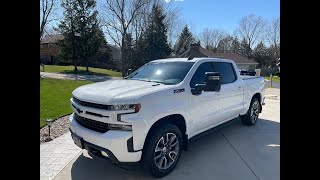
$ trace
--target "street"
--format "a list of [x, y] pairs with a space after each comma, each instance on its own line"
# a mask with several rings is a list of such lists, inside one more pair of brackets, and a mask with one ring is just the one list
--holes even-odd
[[[278, 82], [272, 81], [272, 88], [276, 88], [280, 89], [280, 83]], [[271, 86], [271, 81], [269, 80], [265, 80], [265, 87], [266, 87], [270, 88]]]

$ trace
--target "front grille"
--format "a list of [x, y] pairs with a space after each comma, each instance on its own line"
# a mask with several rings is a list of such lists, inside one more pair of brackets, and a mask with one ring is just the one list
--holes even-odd
[[102, 109], [111, 110], [111, 105], [106, 105], [93, 103], [82, 101], [74, 97], [73, 96], [73, 100], [77, 103], [81, 105], [95, 108]]
[[80, 116], [75, 113], [74, 115], [74, 119], [82, 126], [91, 130], [96, 131], [102, 133], [104, 133], [108, 131], [109, 130], [108, 123], [105, 123], [93, 120], [83, 117]]

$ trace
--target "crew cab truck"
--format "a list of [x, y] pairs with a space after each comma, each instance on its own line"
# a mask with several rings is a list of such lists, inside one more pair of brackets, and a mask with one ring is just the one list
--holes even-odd
[[170, 173], [175, 167], [183, 150], [187, 150], [189, 139], [203, 132], [240, 116], [243, 124], [251, 126], [256, 124], [264, 102], [264, 78], [260, 77], [241, 76], [235, 63], [231, 60], [216, 58], [171, 58], [151, 61], [130, 74], [124, 79], [106, 81], [82, 86], [72, 91], [71, 106], [74, 112], [69, 118], [71, 135], [76, 145], [87, 150], [90, 155], [99, 157], [115, 163], [124, 163], [137, 162], [155, 177], [161, 177]]

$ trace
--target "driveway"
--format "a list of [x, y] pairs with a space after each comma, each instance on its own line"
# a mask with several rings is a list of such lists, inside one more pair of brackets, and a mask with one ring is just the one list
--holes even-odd
[[109, 76], [91, 75], [84, 75], [72, 74], [54, 73], [44, 72], [40, 72], [40, 76], [44, 78], [62, 79], [75, 80], [86, 80], [95, 82], [99, 82], [114, 79], [122, 79], [122, 77], [113, 77]]
[[[263, 179], [274, 180], [280, 179], [280, 100], [267, 98], [265, 102], [267, 104], [263, 107], [263, 111], [260, 115], [260, 118], [256, 125], [251, 127], [243, 126], [238, 118], [233, 121], [222, 128], [218, 129], [191, 142], [189, 150], [182, 153], [180, 160], [174, 171], [169, 175], [161, 179], [183, 179], [187, 180], [196, 179], [239, 180], [239, 179], [252, 180], [259, 180]], [[130, 180], [139, 179], [154, 179], [139, 168], [135, 168], [127, 170], [115, 166], [99, 159], [93, 159], [88, 155], [86, 151], [82, 151], [53, 179], [58, 180], [65, 180], [74, 179], [78, 180], [93, 179], [126, 179]]]

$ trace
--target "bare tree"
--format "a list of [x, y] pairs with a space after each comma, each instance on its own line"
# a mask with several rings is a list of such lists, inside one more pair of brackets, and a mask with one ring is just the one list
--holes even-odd
[[205, 28], [204, 30], [199, 33], [199, 37], [201, 42], [205, 47], [206, 49], [211, 50], [215, 50], [217, 47], [220, 41], [226, 37], [227, 37], [227, 33], [224, 30], [220, 29], [213, 29]]
[[53, 20], [54, 19], [50, 19], [50, 17], [58, 0], [40, 0], [40, 42], [41, 44], [41, 40], [45, 31], [45, 29], [49, 22]]
[[150, 3], [150, 0], [105, 0], [105, 4], [103, 6], [103, 11], [105, 14], [102, 21], [105, 28], [110, 37], [114, 42], [117, 45], [121, 48], [121, 67], [122, 77], [125, 73], [124, 65], [127, 46], [125, 42], [125, 38], [129, 32], [133, 30], [134, 27], [132, 25], [140, 15], [144, 12], [144, 8]]
[[173, 46], [178, 38], [180, 34], [180, 33], [184, 27], [185, 24], [181, 18], [181, 8], [179, 5], [179, 3], [174, 3], [174, 1], [167, 2], [163, 1], [157, 1], [159, 2], [163, 2], [162, 5], [164, 11], [165, 19], [165, 24], [166, 24], [168, 28], [167, 33], [168, 31], [168, 40], [169, 44]]
[[274, 19], [269, 23], [267, 28], [266, 31], [266, 37], [271, 46], [274, 48], [274, 53], [276, 57], [276, 58], [280, 58], [280, 50], [279, 52], [280, 46], [280, 18], [275, 18], [277, 19]]
[[[240, 39], [244, 39], [248, 44], [250, 51], [252, 50], [254, 45], [261, 39], [263, 35], [265, 30], [266, 22], [262, 17], [254, 15], [255, 14], [251, 14], [242, 18], [237, 29], [236, 30], [236, 34], [238, 35]], [[251, 54], [251, 52], [248, 52], [248, 58]]]

